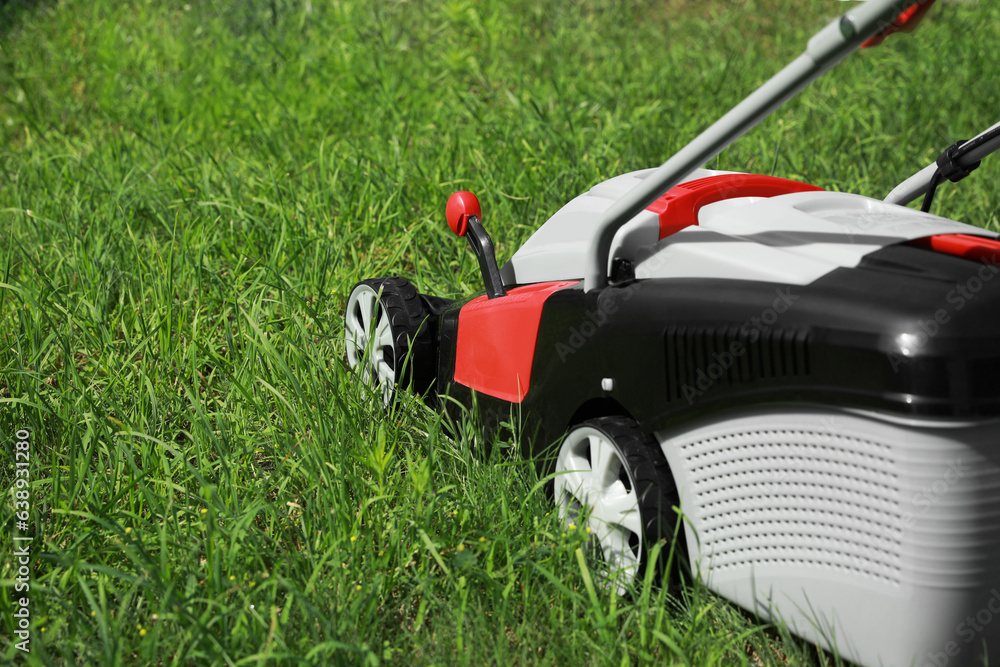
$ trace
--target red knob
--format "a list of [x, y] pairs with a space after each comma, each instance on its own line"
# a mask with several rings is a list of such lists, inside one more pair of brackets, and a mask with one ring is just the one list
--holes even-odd
[[447, 202], [446, 215], [451, 230], [458, 236], [465, 236], [467, 230], [469, 217], [474, 216], [481, 218], [481, 209], [479, 201], [473, 193], [466, 191], [459, 191], [452, 194]]

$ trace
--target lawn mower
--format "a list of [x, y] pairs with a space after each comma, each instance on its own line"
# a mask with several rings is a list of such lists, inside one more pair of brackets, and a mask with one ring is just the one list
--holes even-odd
[[[991, 231], [929, 213], [934, 194], [945, 180], [959, 181], [1000, 145], [1000, 123], [948, 150], [881, 200], [775, 177], [700, 168], [725, 147], [862, 44], [914, 26], [934, 1], [871, 0], [852, 8], [811, 38], [804, 53], [658, 168], [627, 173], [598, 184], [562, 206], [501, 268], [475, 195], [459, 191], [449, 199], [445, 213], [452, 231], [468, 240], [481, 269], [485, 293], [461, 302], [423, 294], [399, 276], [363, 280], [351, 291], [346, 308], [346, 358], [387, 407], [406, 386], [443, 405], [457, 403], [475, 410], [487, 429], [518, 415], [529, 456], [550, 462], [553, 499], [566, 521], [590, 528], [596, 553], [623, 589], [653, 564], [653, 546], [663, 539], [680, 551], [688, 574], [730, 601], [862, 666], [979, 664], [1000, 658], [1000, 286], [1000, 239]], [[905, 206], [923, 196], [921, 210]]]

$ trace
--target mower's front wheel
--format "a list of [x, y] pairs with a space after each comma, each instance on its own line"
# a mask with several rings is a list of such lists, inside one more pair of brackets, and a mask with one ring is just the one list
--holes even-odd
[[[648, 566], [660, 567], [666, 564], [673, 548], [673, 564], [682, 556], [683, 539], [674, 540], [677, 530], [678, 515], [673, 509], [679, 502], [677, 490], [667, 462], [655, 438], [643, 435], [634, 420], [623, 417], [603, 417], [582, 422], [570, 429], [562, 442], [557, 456], [554, 486], [555, 501], [560, 514], [569, 525], [589, 532], [608, 570], [608, 581], [621, 593], [628, 583], [640, 577]], [[650, 557], [651, 548], [660, 540], [665, 540], [657, 563], [652, 563]]]
[[421, 393], [431, 387], [434, 375], [433, 342], [427, 321], [428, 312], [413, 286], [404, 279], [396, 277], [365, 279], [353, 288], [348, 299], [345, 317], [345, 333], [348, 363], [353, 368], [360, 368], [362, 382], [378, 391], [384, 404], [391, 405], [397, 387], [410, 387]]

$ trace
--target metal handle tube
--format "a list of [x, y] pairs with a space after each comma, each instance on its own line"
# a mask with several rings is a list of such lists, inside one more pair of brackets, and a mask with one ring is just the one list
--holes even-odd
[[[935, 161], [898, 185], [887, 195], [884, 201], [894, 204], [905, 205], [913, 201], [927, 192], [932, 178], [937, 169], [937, 165]], [[985, 157], [1000, 149], [1000, 135], [964, 155], [957, 161], [961, 166], [966, 167], [980, 161]], [[963, 147], [999, 127], [1000, 123], [997, 123], [964, 144]]]
[[890, 24], [901, 11], [912, 4], [913, 0], [870, 0], [833, 21], [810, 39], [806, 51], [707, 129], [614, 204], [606, 213], [587, 251], [584, 273], [584, 287], [588, 291], [607, 285], [609, 256], [612, 241], [617, 230], [696, 168], [705, 163], [846, 56], [872, 35]]

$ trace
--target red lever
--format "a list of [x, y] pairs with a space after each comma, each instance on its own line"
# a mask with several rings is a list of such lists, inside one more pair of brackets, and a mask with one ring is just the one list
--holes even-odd
[[459, 191], [451, 194], [446, 207], [446, 218], [451, 229], [457, 236], [465, 236], [468, 228], [468, 220], [472, 216], [482, 219], [480, 203], [473, 193], [466, 191]]
[[446, 216], [451, 229], [456, 235], [465, 237], [477, 258], [483, 278], [488, 298], [492, 299], [507, 296], [496, 259], [494, 247], [491, 238], [481, 223], [481, 206], [475, 195], [467, 191], [461, 191], [451, 194], [446, 207]]

